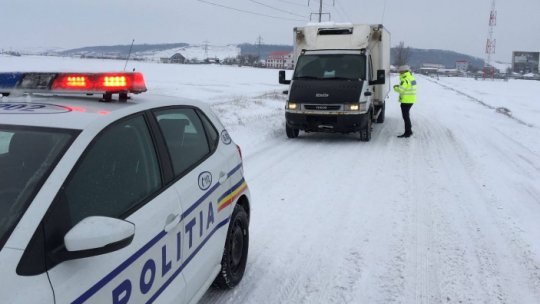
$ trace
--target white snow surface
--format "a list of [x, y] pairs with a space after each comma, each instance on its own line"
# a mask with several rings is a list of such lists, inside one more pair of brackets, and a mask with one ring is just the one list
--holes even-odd
[[[252, 194], [249, 259], [244, 279], [235, 289], [226, 292], [210, 289], [200, 303], [540, 303], [540, 105], [538, 101], [540, 82], [522, 80], [490, 81], [456, 78], [433, 79], [417, 76], [418, 101], [411, 109], [414, 135], [408, 139], [395, 138], [404, 130], [396, 94], [392, 92], [387, 105], [386, 122], [374, 125], [373, 139], [367, 143], [359, 142], [356, 135], [301, 133], [298, 139], [286, 139], [284, 128], [285, 86], [277, 85], [277, 71], [209, 65], [165, 65], [145, 63], [132, 63], [144, 73], [150, 92], [196, 98], [210, 103], [228, 128], [233, 139], [242, 147], [246, 179]], [[39, 57], [0, 57], [0, 71], [31, 70], [119, 70], [124, 62]]]

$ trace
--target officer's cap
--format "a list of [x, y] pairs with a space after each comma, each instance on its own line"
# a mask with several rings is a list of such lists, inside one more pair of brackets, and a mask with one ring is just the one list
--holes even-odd
[[408, 65], [403, 65], [399, 67], [398, 70], [400, 72], [410, 71], [410, 66]]

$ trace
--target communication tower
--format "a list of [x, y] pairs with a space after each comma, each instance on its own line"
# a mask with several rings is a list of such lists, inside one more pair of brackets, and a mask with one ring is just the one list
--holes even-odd
[[496, 1], [492, 0], [490, 16], [489, 21], [489, 29], [485, 52], [486, 54], [486, 59], [484, 67], [484, 78], [489, 77], [494, 77], [495, 70], [492, 64], [491, 58], [492, 54], [495, 54], [496, 46], [496, 40], [494, 37], [494, 31], [497, 21]]

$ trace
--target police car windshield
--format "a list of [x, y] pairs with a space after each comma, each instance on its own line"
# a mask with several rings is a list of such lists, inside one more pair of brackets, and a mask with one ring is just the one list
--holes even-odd
[[10, 234], [24, 213], [30, 203], [60, 157], [74, 138], [74, 132], [68, 130], [0, 125], [0, 249], [2, 249]]
[[299, 57], [293, 78], [295, 80], [300, 79], [347, 80], [361, 80], [365, 79], [365, 66], [366, 62], [365, 55], [349, 54], [310, 54], [308, 55], [303, 55]]

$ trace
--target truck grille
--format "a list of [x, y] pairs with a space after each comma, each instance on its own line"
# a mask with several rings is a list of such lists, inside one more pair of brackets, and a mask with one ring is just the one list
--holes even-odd
[[336, 116], [324, 115], [306, 115], [306, 119], [308, 123], [327, 124], [333, 124], [337, 123], [337, 118]]
[[339, 105], [304, 105], [304, 109], [308, 110], [312, 110], [329, 111], [333, 111], [340, 110], [341, 106]]

